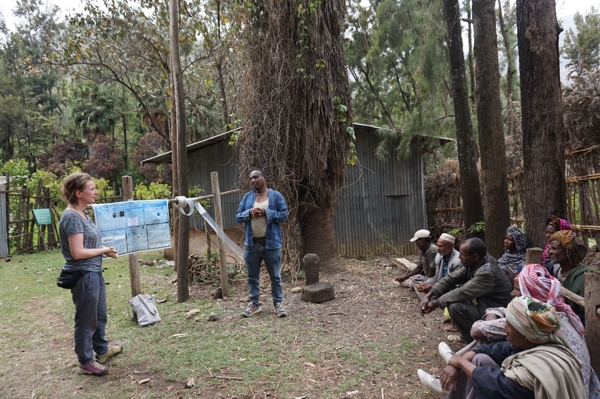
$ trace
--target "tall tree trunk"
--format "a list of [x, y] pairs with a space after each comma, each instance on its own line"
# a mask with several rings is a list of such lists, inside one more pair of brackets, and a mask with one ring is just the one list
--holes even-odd
[[469, 78], [471, 93], [470, 99], [475, 106], [475, 67], [473, 57], [473, 39], [472, 24], [473, 22], [471, 2], [470, 0], [466, 0], [465, 5], [467, 14], [468, 38], [468, 58], [469, 74]]
[[226, 88], [226, 83], [223, 74], [223, 58], [221, 54], [222, 49], [221, 34], [221, 1], [217, 0], [216, 4], [217, 8], [217, 31], [219, 42], [219, 54], [217, 58], [216, 67], [218, 73], [219, 83], [221, 94], [221, 98], [223, 117], [223, 123], [228, 129], [232, 127], [231, 124], [231, 119], [228, 106]]
[[525, 190], [523, 195], [525, 220], [528, 235], [533, 245], [543, 247], [545, 242], [544, 225], [547, 216], [551, 214], [564, 218], [566, 211], [566, 192], [560, 81], [558, 44], [560, 29], [557, 22], [554, 0], [543, 0], [531, 1], [517, 0], [517, 30], [521, 92], [523, 141], [524, 177]]
[[338, 266], [337, 252], [334, 239], [333, 216], [339, 187], [343, 184], [351, 137], [347, 129], [351, 127], [350, 91], [343, 47], [344, 0], [330, 0], [319, 2], [308, 0], [288, 0], [284, 1], [254, 0], [245, 53], [248, 58], [243, 103], [245, 107], [244, 130], [237, 143], [242, 175], [247, 175], [252, 168], [261, 167], [267, 171], [270, 184], [285, 196], [290, 212], [288, 227], [297, 222], [300, 232], [300, 239], [290, 243], [287, 249], [299, 251], [300, 260], [305, 253], [316, 253], [321, 259], [321, 268]]
[[508, 188], [506, 169], [506, 156], [499, 83], [500, 79], [495, 14], [495, 0], [473, 0], [473, 12], [475, 43], [474, 49], [476, 65], [476, 98], [479, 141], [481, 156], [481, 165], [483, 181], [483, 199], [486, 243], [488, 251], [493, 257], [499, 257], [504, 253], [503, 240], [506, 230], [510, 223]]
[[[179, 0], [170, 0], [169, 4], [170, 18], [170, 47], [171, 77], [173, 85], [172, 102], [175, 112], [175, 118], [173, 118], [173, 127], [175, 127], [176, 147], [177, 159], [176, 170], [178, 195], [188, 196], [186, 132], [182, 70], [181, 67], [179, 47]], [[188, 267], [189, 247], [189, 217], [179, 217], [179, 223], [177, 231], [177, 251], [176, 255], [177, 271], [178, 302], [186, 302], [189, 298], [189, 271]]]
[[[451, 70], [451, 80], [457, 138], [461, 190], [463, 203], [463, 216], [465, 231], [484, 219], [484, 215], [477, 163], [477, 151], [475, 143], [470, 113], [468, 95], [468, 87], [466, 81], [465, 65], [461, 32], [460, 15], [458, 0], [444, 0], [444, 5], [448, 32], [447, 36]], [[480, 233], [475, 235], [480, 237], [484, 235]]]
[[[517, 70], [513, 47], [515, 45], [514, 38], [511, 34], [508, 27], [505, 22], [504, 15], [502, 7], [501, 0], [497, 0], [498, 6], [498, 23], [502, 37], [503, 49], [506, 60], [507, 67], [506, 76], [506, 90], [505, 94], [506, 100], [506, 134], [509, 138], [521, 133], [516, 127], [517, 121], [517, 111], [515, 105], [516, 98], [515, 91], [517, 74]], [[505, 4], [510, 13], [510, 4], [507, 0]], [[522, 141], [519, 136], [519, 143]]]

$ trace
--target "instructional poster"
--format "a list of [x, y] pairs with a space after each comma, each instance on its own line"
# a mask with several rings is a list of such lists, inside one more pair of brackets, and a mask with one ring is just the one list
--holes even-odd
[[169, 221], [168, 200], [144, 200], [142, 201], [130, 201], [106, 204], [100, 204], [92, 205], [96, 224], [100, 231], [103, 246], [113, 246], [120, 255], [130, 253], [172, 247]]

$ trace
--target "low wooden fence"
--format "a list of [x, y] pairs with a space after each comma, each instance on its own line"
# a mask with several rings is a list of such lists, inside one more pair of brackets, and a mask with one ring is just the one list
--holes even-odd
[[[566, 218], [588, 247], [590, 239], [594, 239], [596, 243], [600, 243], [600, 173], [596, 173], [584, 175], [575, 175], [571, 172], [567, 172], [566, 182], [567, 192], [567, 211]], [[435, 183], [442, 183], [442, 186], [437, 187], [434, 195], [427, 195], [428, 219], [430, 226], [434, 226], [434, 234], [438, 236], [442, 232], [461, 228], [462, 218], [461, 194], [459, 184], [455, 179], [449, 178], [441, 179], [437, 177]], [[524, 186], [523, 181], [524, 174], [522, 170], [508, 175], [508, 188], [509, 194], [510, 216], [512, 223], [520, 227], [524, 226], [523, 199]]]
[[[50, 189], [43, 187], [41, 180], [34, 194], [30, 189], [25, 187], [24, 188], [10, 189], [10, 183], [7, 183], [7, 187], [0, 194], [5, 195], [5, 209], [7, 234], [8, 248], [10, 252], [17, 253], [27, 252], [36, 249], [47, 249], [50, 247], [58, 247], [59, 242], [57, 222], [59, 218], [59, 214], [54, 204], [53, 199], [50, 194]], [[40, 209], [47, 209], [50, 216], [49, 221], [42, 224], [37, 223], [33, 211]]]

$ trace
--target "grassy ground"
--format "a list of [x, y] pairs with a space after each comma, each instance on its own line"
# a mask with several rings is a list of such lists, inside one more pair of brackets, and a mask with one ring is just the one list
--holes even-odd
[[[239, 299], [246, 297], [245, 286], [239, 283], [232, 286], [232, 298], [217, 302], [208, 295], [212, 287], [193, 288], [191, 300], [185, 303], [177, 303], [177, 289], [173, 282], [176, 275], [172, 267], [140, 266], [142, 290], [166, 301], [158, 306], [163, 321], [151, 327], [139, 328], [130, 318], [130, 289], [127, 257], [104, 261], [109, 311], [107, 339], [124, 346], [124, 352], [109, 362], [110, 374], [102, 378], [78, 375], [76, 358], [72, 349], [72, 322], [74, 310], [69, 291], [59, 288], [54, 284], [64, 260], [58, 251], [12, 257], [8, 263], [0, 262], [0, 351], [0, 398], [61, 398], [75, 396], [90, 398], [391, 398], [399, 397], [432, 398], [415, 380], [414, 370], [424, 364], [423, 352], [432, 359], [438, 340], [427, 347], [433, 329], [418, 317], [418, 324], [407, 319], [397, 320], [407, 294], [395, 288], [368, 287], [362, 296], [349, 295], [361, 285], [352, 281], [355, 277], [376, 284], [368, 269], [361, 265], [359, 272], [340, 277], [336, 287], [337, 300], [328, 305], [308, 304], [285, 293], [296, 308], [290, 318], [277, 319], [270, 309], [250, 319], [243, 319], [239, 315], [244, 305]], [[397, 324], [415, 328], [419, 332], [410, 339], [397, 336]], [[377, 266], [376, 272], [387, 281], [391, 281], [390, 271]], [[160, 253], [143, 253], [139, 259], [160, 258]], [[185, 314], [193, 308], [201, 311], [188, 319]], [[373, 302], [379, 297], [392, 301], [388, 304]], [[352, 303], [364, 297], [366, 305]], [[208, 320], [211, 313], [219, 317], [217, 321]], [[410, 377], [402, 370], [410, 368]], [[365, 308], [373, 303], [374, 309]]]

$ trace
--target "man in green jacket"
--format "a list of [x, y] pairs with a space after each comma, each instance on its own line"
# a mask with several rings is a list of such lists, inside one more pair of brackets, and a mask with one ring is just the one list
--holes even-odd
[[[572, 231], [566, 230], [562, 230], [553, 234], [550, 239], [548, 253], [554, 263], [560, 265], [558, 270], [556, 276], [565, 288], [580, 296], [584, 297], [584, 272], [595, 272], [594, 268], [584, 265], [581, 262], [587, 253], [587, 249], [583, 243]], [[571, 307], [581, 320], [582, 324], [585, 325], [585, 308], [566, 298], [565, 302], [571, 306]]]
[[448, 307], [452, 323], [459, 328], [462, 340], [466, 343], [471, 342], [470, 329], [473, 323], [481, 318], [488, 307], [506, 307], [511, 300], [512, 284], [504, 271], [498, 267], [496, 259], [488, 255], [486, 245], [480, 238], [471, 238], [462, 243], [460, 247], [460, 259], [464, 267], [449, 274], [437, 282], [420, 303], [420, 308], [423, 315], [429, 313], [438, 307]]

